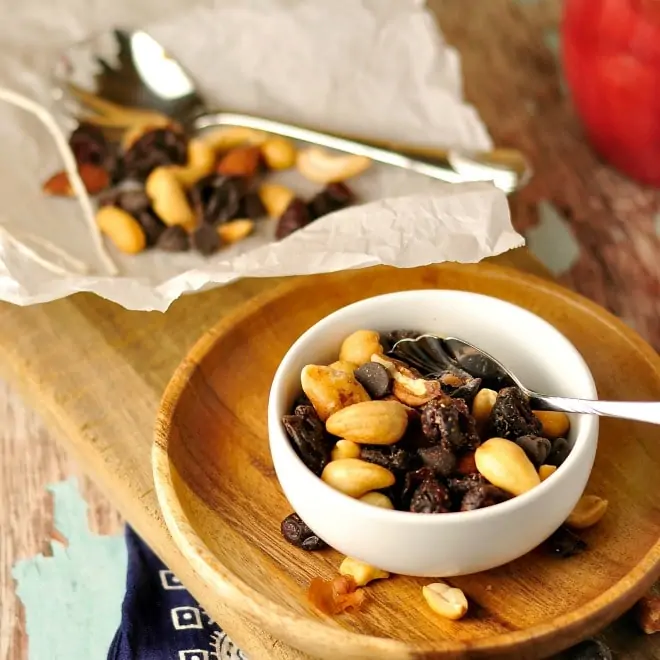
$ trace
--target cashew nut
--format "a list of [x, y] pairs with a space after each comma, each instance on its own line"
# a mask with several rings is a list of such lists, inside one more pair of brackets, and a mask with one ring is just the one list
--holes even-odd
[[564, 412], [556, 411], [533, 411], [533, 413], [542, 424], [542, 435], [547, 438], [554, 439], [561, 437], [566, 437], [570, 427], [570, 421], [568, 417]]
[[175, 174], [167, 167], [158, 167], [151, 172], [145, 183], [145, 190], [152, 202], [153, 210], [167, 226], [180, 225], [190, 231], [196, 226], [196, 217], [188, 201], [185, 193]]
[[359, 458], [360, 454], [360, 446], [356, 443], [349, 440], [340, 439], [331, 451], [331, 460], [338, 460], [346, 458]]
[[468, 601], [461, 589], [452, 587], [445, 583], [440, 582], [427, 585], [422, 588], [423, 597], [432, 610], [438, 614], [450, 620], [456, 620], [460, 619], [467, 613], [468, 607]]
[[513, 495], [519, 495], [531, 489], [540, 483], [540, 478], [534, 466], [521, 447], [509, 440], [501, 438], [491, 438], [477, 448], [474, 458], [479, 473], [494, 485]]
[[369, 462], [354, 458], [347, 458], [329, 462], [322, 472], [321, 479], [335, 489], [351, 497], [358, 498], [370, 491], [383, 489], [393, 485], [395, 481], [395, 475], [385, 468]]
[[606, 512], [608, 505], [608, 500], [592, 495], [584, 495], [578, 502], [566, 521], [566, 525], [575, 529], [585, 529], [594, 525], [599, 522]]
[[201, 139], [216, 152], [228, 150], [244, 144], [259, 145], [267, 139], [267, 134], [261, 131], [245, 127], [230, 127], [229, 126], [219, 128], [202, 135]]
[[190, 188], [198, 181], [212, 172], [214, 168], [216, 160], [215, 152], [206, 142], [198, 138], [189, 140], [187, 154], [187, 162], [185, 166], [171, 166], [168, 168], [172, 171], [179, 182], [185, 188]]
[[281, 137], [273, 137], [268, 139], [260, 145], [262, 156], [267, 166], [273, 170], [284, 170], [293, 167], [296, 161], [296, 149], [291, 141]]
[[340, 574], [353, 577], [358, 587], [365, 586], [370, 582], [377, 579], [385, 579], [390, 577], [389, 573], [356, 559], [346, 557], [342, 562], [339, 569]]
[[254, 222], [250, 219], [236, 219], [220, 225], [217, 230], [219, 236], [224, 244], [231, 244], [239, 241], [245, 238], [253, 232], [254, 228]]
[[99, 209], [96, 215], [96, 221], [100, 231], [108, 237], [120, 251], [129, 254], [135, 254], [144, 250], [146, 245], [146, 238], [144, 230], [138, 222], [132, 216], [121, 209], [111, 206], [104, 206]]
[[367, 330], [358, 330], [345, 338], [341, 345], [339, 357], [340, 361], [352, 362], [358, 366], [370, 362], [373, 354], [383, 354], [383, 348], [380, 342], [380, 336], [378, 332]]
[[392, 502], [388, 496], [382, 493], [376, 491], [372, 491], [367, 493], [358, 499], [363, 502], [381, 508], [389, 509], [393, 510], [394, 506]]
[[294, 198], [295, 194], [292, 190], [280, 184], [265, 183], [260, 186], [258, 193], [262, 203], [267, 212], [268, 216], [275, 219], [281, 216]]
[[297, 168], [304, 177], [316, 183], [326, 184], [345, 180], [363, 173], [371, 164], [371, 160], [363, 156], [348, 154], [336, 155], [317, 147], [312, 147], [298, 152], [297, 163]]

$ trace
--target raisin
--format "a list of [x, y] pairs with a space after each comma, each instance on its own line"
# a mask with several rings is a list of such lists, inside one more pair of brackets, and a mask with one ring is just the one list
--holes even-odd
[[385, 353], [390, 353], [395, 343], [403, 339], [413, 339], [420, 336], [421, 332], [410, 330], [401, 329], [388, 332], [380, 333], [380, 342], [383, 347]]
[[275, 233], [275, 239], [280, 240], [286, 237], [305, 226], [312, 220], [306, 205], [300, 198], [294, 198], [289, 204], [279, 219]]
[[559, 467], [566, 459], [570, 453], [571, 448], [567, 440], [563, 438], [558, 438], [553, 441], [551, 450], [546, 460], [547, 464]]
[[559, 657], [565, 660], [612, 660], [613, 656], [611, 649], [602, 641], [593, 638], [585, 640], [574, 646], [568, 649], [562, 654]]
[[204, 223], [215, 226], [237, 217], [240, 209], [241, 197], [243, 193], [243, 184], [238, 179], [218, 174], [212, 174], [203, 178], [194, 185], [190, 192], [192, 204], [196, 214]]
[[476, 423], [464, 401], [459, 399], [454, 399], [444, 396], [432, 400], [425, 405], [422, 410], [422, 430], [431, 443], [435, 444], [444, 441], [457, 450], [474, 449], [481, 443], [476, 428]]
[[169, 252], [180, 252], [187, 251], [190, 246], [189, 238], [187, 232], [179, 225], [175, 225], [166, 228], [159, 237], [156, 244], [159, 249]]
[[355, 200], [354, 194], [346, 184], [341, 182], [329, 183], [323, 190], [313, 197], [308, 204], [309, 213], [312, 219], [317, 219], [323, 216], [342, 209], [352, 204]]
[[510, 496], [502, 490], [492, 485], [483, 484], [467, 491], [467, 493], [463, 496], [460, 507], [460, 511], [469, 511], [492, 506], [511, 498]]
[[89, 164], [104, 167], [108, 167], [109, 146], [101, 129], [94, 125], [87, 123], [81, 123], [71, 134], [69, 138], [69, 144], [78, 165]]
[[330, 443], [323, 423], [312, 406], [298, 406], [293, 415], [286, 415], [281, 419], [298, 455], [308, 468], [318, 476], [322, 473], [323, 469], [330, 459]]
[[372, 399], [379, 399], [385, 396], [390, 391], [390, 377], [388, 372], [383, 365], [376, 362], [367, 362], [354, 371], [354, 375], [357, 380], [366, 390]]
[[213, 226], [206, 224], [202, 224], [192, 233], [190, 241], [195, 250], [204, 256], [209, 256], [215, 253], [220, 247], [220, 238], [216, 230]]
[[527, 399], [520, 389], [516, 387], [508, 387], [499, 391], [489, 419], [491, 436], [499, 437], [514, 440], [519, 437], [529, 435], [540, 436], [542, 429], [541, 422], [533, 413]]
[[240, 202], [239, 208], [237, 212], [237, 217], [245, 217], [253, 220], [257, 220], [263, 217], [267, 214], [264, 206], [258, 193], [251, 191], [244, 195]]
[[462, 455], [458, 460], [455, 470], [458, 474], [465, 476], [479, 472], [476, 465], [475, 454], [473, 450]]
[[424, 479], [420, 485], [413, 492], [410, 505], [410, 511], [414, 513], [446, 513], [451, 511], [451, 500], [447, 488], [439, 483], [437, 479], [431, 477]]
[[169, 128], [160, 128], [147, 132], [134, 142], [123, 156], [123, 176], [144, 180], [156, 167], [170, 165], [185, 165], [187, 161], [187, 138], [183, 132]]
[[584, 552], [588, 547], [586, 542], [565, 526], [561, 526], [546, 542], [546, 546], [551, 554], [563, 558], [568, 558]]
[[551, 442], [547, 439], [543, 437], [531, 435], [526, 435], [515, 439], [515, 443], [519, 445], [524, 451], [533, 464], [538, 467], [546, 462], [551, 450]]
[[456, 457], [450, 446], [445, 442], [440, 442], [442, 443], [424, 448], [419, 448], [417, 452], [425, 467], [430, 468], [436, 474], [443, 477], [447, 477], [453, 472], [456, 467]]
[[489, 484], [478, 472], [466, 476], [449, 478], [447, 482], [450, 492], [460, 500], [468, 491]]
[[360, 458], [365, 461], [379, 465], [388, 469], [394, 472], [407, 471], [411, 469], [413, 464], [413, 460], [409, 452], [402, 448], [394, 445], [364, 445], [361, 447]]
[[146, 209], [134, 214], [135, 218], [141, 226], [145, 233], [147, 246], [151, 246], [156, 245], [160, 237], [166, 229], [166, 225], [162, 222], [150, 208], [146, 208]]
[[283, 520], [281, 524], [281, 534], [290, 544], [308, 551], [320, 550], [328, 547], [326, 543], [316, 535], [296, 513], [292, 513]]

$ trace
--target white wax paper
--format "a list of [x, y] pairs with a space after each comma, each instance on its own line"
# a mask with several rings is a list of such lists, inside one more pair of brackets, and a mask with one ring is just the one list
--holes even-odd
[[[16, 19], [0, 23], [0, 83], [50, 107], [65, 131], [71, 122], [53, 103], [49, 78], [54, 61], [70, 44], [117, 25], [144, 28], [190, 71], [210, 105], [370, 137], [429, 146], [489, 149], [493, 143], [474, 109], [463, 101], [459, 58], [444, 42], [431, 15], [419, 0], [222, 0], [194, 3], [172, 0], [120, 0], [96, 5], [85, 0], [56, 0], [45, 5], [39, 0], [24, 0], [16, 6]], [[398, 169], [377, 165], [349, 183], [364, 203], [321, 219], [280, 242], [272, 242], [275, 221], [262, 220], [253, 236], [207, 259], [194, 253], [170, 254], [152, 250], [131, 257], [108, 247], [121, 272], [109, 277], [96, 256], [77, 201], [43, 196], [41, 182], [62, 166], [53, 141], [40, 122], [24, 111], [0, 102], [0, 224], [46, 259], [67, 265], [31, 238], [38, 235], [89, 266], [88, 275], [54, 273], [41, 266], [0, 233], [0, 299], [24, 306], [49, 301], [81, 291], [93, 292], [132, 310], [164, 310], [180, 295], [247, 277], [311, 274], [384, 264], [406, 268], [445, 261], [474, 262], [524, 244], [522, 237], [512, 229], [505, 195], [488, 184], [450, 185]], [[270, 178], [284, 182], [305, 197], [320, 189], [290, 172]], [[91, 60], [79, 62], [77, 82], [90, 86]]]

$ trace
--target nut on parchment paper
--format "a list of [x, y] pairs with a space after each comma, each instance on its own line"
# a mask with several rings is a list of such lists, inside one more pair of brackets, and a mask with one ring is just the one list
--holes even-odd
[[318, 147], [310, 147], [298, 152], [297, 163], [297, 169], [304, 177], [313, 182], [325, 184], [343, 181], [360, 174], [367, 170], [371, 164], [371, 160], [363, 156], [348, 154], [335, 154]]
[[183, 188], [173, 172], [166, 165], [153, 170], [146, 180], [145, 190], [152, 202], [153, 211], [167, 226], [180, 225], [189, 231], [193, 230], [197, 222], [194, 211], [188, 201]]
[[146, 237], [142, 228], [136, 219], [124, 211], [116, 207], [110, 206], [100, 208], [96, 215], [96, 221], [100, 231], [108, 237], [120, 251], [129, 254], [136, 254], [144, 250], [146, 246]]

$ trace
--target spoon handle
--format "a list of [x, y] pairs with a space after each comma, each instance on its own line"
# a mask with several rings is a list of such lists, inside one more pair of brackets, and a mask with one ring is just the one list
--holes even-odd
[[532, 394], [530, 398], [533, 408], [539, 410], [551, 410], [587, 414], [593, 414], [601, 416], [614, 417], [656, 424], [660, 424], [660, 402], [639, 402], [586, 400], [549, 396], [543, 396]]

